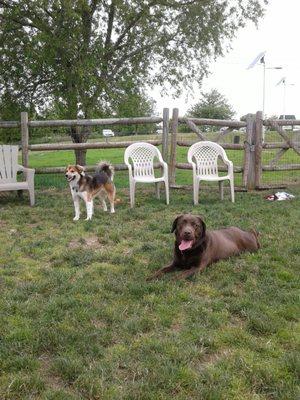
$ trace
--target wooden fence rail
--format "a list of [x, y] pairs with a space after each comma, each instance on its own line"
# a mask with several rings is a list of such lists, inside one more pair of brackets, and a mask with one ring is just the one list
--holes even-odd
[[21, 123], [17, 121], [0, 121], [0, 128], [17, 128], [21, 126]]
[[[65, 165], [64, 167], [45, 167], [35, 168], [35, 172], [38, 174], [49, 174], [64, 173], [66, 169]], [[120, 164], [114, 164], [114, 167], [115, 171], [127, 171], [128, 169], [127, 165], [122, 163]], [[94, 172], [96, 167], [96, 165], [85, 166], [85, 171], [90, 172]], [[158, 169], [162, 167], [159, 163], [155, 163], [154, 165], [154, 169]]]
[[[223, 127], [214, 140], [218, 142], [234, 129], [245, 128], [245, 138], [244, 143], [220, 143], [225, 150], [243, 151], [243, 165], [234, 165], [234, 172], [243, 174], [243, 186], [248, 189], [261, 188], [263, 171], [287, 171], [300, 170], [300, 163], [293, 163], [276, 165], [280, 158], [291, 148], [300, 157], [300, 150], [299, 143], [295, 143], [282, 127], [293, 127], [300, 124], [300, 120], [263, 120], [262, 112], [258, 111], [255, 115], [249, 114], [245, 121], [179, 117], [179, 110], [175, 107], [170, 120], [168, 108], [164, 108], [162, 117], [111, 118], [107, 119], [46, 120], [30, 121], [26, 112], [21, 113], [20, 121], [0, 121], [0, 128], [20, 128], [21, 137], [22, 162], [25, 167], [29, 167], [29, 151], [85, 150], [90, 149], [125, 148], [135, 141], [70, 143], [29, 144], [29, 130], [33, 128], [92, 126], [107, 126], [139, 124], [162, 124], [162, 138], [144, 141], [157, 146], [162, 144], [162, 151], [163, 159], [169, 163], [169, 170], [170, 186], [175, 185], [176, 177], [176, 169], [192, 169], [188, 163], [177, 163], [177, 147], [189, 147], [198, 140], [206, 140], [206, 132], [201, 132], [201, 126], [210, 126]], [[270, 127], [277, 132], [282, 142], [263, 143], [263, 133], [264, 127]], [[181, 124], [186, 124], [196, 135], [195, 140], [183, 140], [181, 136], [178, 140], [178, 129]], [[36, 173], [48, 174], [64, 172], [65, 167], [49, 167], [45, 168], [37, 168]], [[267, 166], [262, 164], [262, 156], [264, 150], [278, 150]], [[126, 164], [117, 164], [114, 168], [118, 171], [127, 170]], [[87, 171], [93, 171], [96, 166], [86, 166]], [[154, 168], [160, 168], [157, 163]]]
[[230, 127], [237, 128], [246, 127], [246, 122], [234, 120], [225, 120], [211, 119], [197, 118], [193, 118], [179, 117], [178, 120], [179, 123], [186, 123], [187, 119], [196, 125], [207, 125], [211, 126]]
[[[192, 166], [188, 163], [176, 163], [176, 168], [186, 170], [192, 170]], [[234, 167], [234, 172], [237, 173], [242, 173], [243, 171], [243, 167], [235, 166]], [[218, 170], [222, 172], [227, 172], [229, 168], [220, 166], [219, 165]]]
[[[224, 143], [221, 144], [224, 149], [235, 150], [244, 150], [245, 146], [244, 144]], [[189, 147], [193, 144], [197, 142], [198, 142], [198, 140], [192, 141], [191, 140], [185, 141], [181, 140], [177, 140], [177, 145], [181, 147]]]
[[158, 123], [163, 122], [163, 118], [159, 117], [137, 117], [133, 118], [122, 118], [100, 119], [89, 119], [91, 120], [86, 119], [68, 120], [51, 120], [29, 121], [28, 124], [29, 127], [61, 127], [84, 126], [92, 126], [115, 125], [119, 125], [142, 124], [147, 124]]
[[[101, 149], [110, 148], [126, 148], [131, 144], [136, 142], [132, 141], [122, 141], [120, 142], [107, 142], [73, 143], [61, 144], [63, 143], [57, 144], [42, 144], [28, 145], [28, 150], [35, 151], [43, 151], [64, 150], [87, 149], [98, 149], [103, 148]], [[162, 140], [149, 140], [146, 142], [157, 146], [162, 144]]]

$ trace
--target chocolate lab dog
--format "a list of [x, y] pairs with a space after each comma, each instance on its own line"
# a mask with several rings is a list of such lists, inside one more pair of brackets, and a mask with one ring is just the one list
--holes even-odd
[[207, 266], [222, 259], [226, 259], [232, 256], [237, 255], [245, 251], [255, 251], [259, 249], [258, 233], [254, 230], [244, 231], [237, 227], [233, 227], [217, 230], [207, 231], [206, 226], [201, 217], [189, 214], [184, 214], [176, 218], [173, 223], [172, 229], [176, 237], [174, 251], [174, 257], [171, 264], [159, 270], [152, 276], [148, 279], [160, 278], [163, 274], [179, 269], [185, 270], [179, 274], [176, 278], [186, 278], [204, 270]]

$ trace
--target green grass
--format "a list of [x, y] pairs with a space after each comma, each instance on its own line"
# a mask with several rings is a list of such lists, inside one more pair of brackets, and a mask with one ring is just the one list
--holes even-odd
[[[27, 196], [20, 200], [12, 193], [0, 197], [1, 226], [0, 317], [0, 400], [43, 399], [47, 400], [96, 399], [143, 399], [248, 400], [299, 399], [299, 327], [297, 319], [299, 315], [299, 278], [300, 248], [299, 244], [300, 188], [292, 188], [296, 198], [289, 202], [267, 202], [261, 193], [237, 193], [235, 205], [228, 200], [228, 191], [224, 202], [219, 201], [216, 190], [203, 191], [200, 196], [200, 206], [192, 207], [192, 192], [172, 189], [170, 207], [154, 197], [154, 190], [137, 187], [137, 206], [133, 211], [128, 208], [128, 190], [119, 189], [118, 195], [122, 200], [115, 215], [109, 215], [96, 208], [95, 218], [90, 222], [83, 221], [73, 222], [73, 206], [68, 190], [37, 191], [37, 206], [30, 209]], [[146, 276], [171, 260], [173, 240], [170, 228], [175, 215], [188, 211], [203, 214], [209, 228], [236, 225], [246, 229], [255, 226], [260, 231], [262, 248], [258, 253], [248, 254], [215, 264], [202, 274], [187, 281], [175, 282], [166, 277], [160, 281], [146, 283]]]

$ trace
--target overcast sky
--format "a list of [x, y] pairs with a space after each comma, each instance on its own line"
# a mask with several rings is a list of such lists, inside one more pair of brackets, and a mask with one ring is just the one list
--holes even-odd
[[[262, 110], [262, 66], [258, 65], [250, 71], [246, 69], [252, 60], [262, 51], [266, 51], [265, 61], [267, 67], [282, 66], [283, 70], [266, 70], [266, 89], [265, 112], [267, 116], [283, 114], [283, 85], [276, 86], [282, 77], [286, 76], [286, 99], [285, 114], [295, 114], [297, 118], [300, 118], [300, 74], [299, 29], [300, 0], [269, 0], [269, 4], [266, 9], [265, 16], [259, 22], [258, 28], [249, 23], [246, 27], [238, 32], [236, 38], [231, 44], [232, 50], [224, 57], [211, 64], [211, 74], [203, 81], [202, 90], [207, 91], [215, 87], [220, 93], [225, 95], [236, 112], [236, 118], [248, 113]], [[158, 113], [164, 107], [178, 107], [182, 116], [190, 106], [196, 102], [199, 97], [199, 88], [195, 86], [194, 92], [186, 92], [179, 98], [174, 99], [166, 96], [161, 98], [158, 87], [149, 93], [157, 103]]]

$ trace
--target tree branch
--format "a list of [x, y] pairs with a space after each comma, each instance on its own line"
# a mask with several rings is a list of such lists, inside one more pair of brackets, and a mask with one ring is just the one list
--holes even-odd
[[106, 50], [109, 48], [111, 42], [111, 38], [112, 32], [113, 24], [115, 13], [115, 5], [113, 0], [111, 1], [108, 17], [108, 22], [106, 35], [105, 44], [104, 46]]
[[148, 4], [147, 8], [143, 8], [135, 17], [127, 26], [124, 30], [120, 35], [116, 41], [114, 47], [114, 49], [118, 49], [119, 45], [120, 45], [124, 38], [129, 32], [136, 24], [141, 18], [147, 10], [149, 11], [151, 7], [155, 5], [157, 2], [158, 1], [154, 0]]
[[8, 17], [4, 15], [0, 15], [0, 18], [3, 20], [9, 20], [14, 22], [22, 26], [25, 26], [34, 28], [40, 30], [40, 28], [32, 23], [31, 23], [27, 21], [23, 21], [16, 18], [14, 18], [10, 16]]
[[90, 6], [92, 16], [93, 15], [95, 11], [98, 4], [98, 0], [92, 0]]

